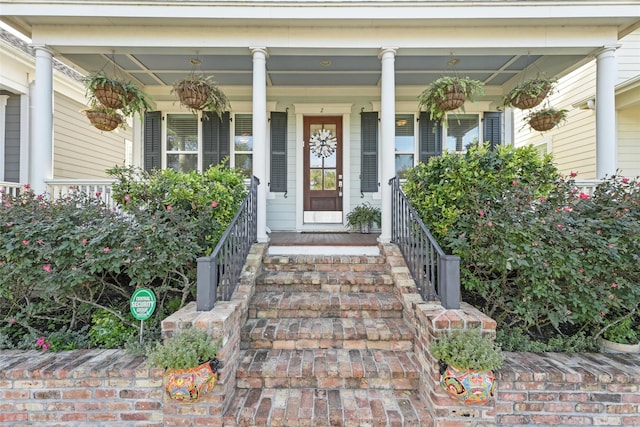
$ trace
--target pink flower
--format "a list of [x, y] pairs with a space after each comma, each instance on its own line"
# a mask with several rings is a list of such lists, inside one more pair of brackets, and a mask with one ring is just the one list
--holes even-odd
[[42, 346], [42, 350], [45, 351], [47, 351], [51, 344], [49, 342], [45, 342]]
[[126, 202], [130, 202], [131, 199], [129, 195], [125, 195], [127, 196], [124, 196], [124, 201]]
[[45, 337], [43, 336], [42, 336], [37, 339], [36, 344], [37, 346], [41, 346], [44, 345], [45, 341]]
[[540, 196], [540, 201], [542, 202], [546, 202], [547, 200], [547, 198], [543, 196], [541, 198]]
[[166, 207], [167, 211], [171, 211], [172, 210], [172, 206], [171, 205], [167, 205]]
[[104, 253], [108, 253], [110, 250], [110, 248], [108, 247], [104, 247], [103, 250]]
[[602, 231], [601, 233], [601, 230], [596, 230], [596, 234], [599, 235], [601, 235]]
[[484, 216], [485, 215], [485, 211], [483, 210], [481, 210], [478, 212], [480, 216]]
[[575, 178], [577, 175], [577, 173], [573, 171], [570, 173], [570, 177]]
[[515, 180], [512, 181], [512, 185], [516, 186], [517, 184], [518, 186], [518, 180], [513, 179]]
[[219, 205], [218, 204], [217, 201], [212, 201], [211, 204], [212, 207], [215, 208]]
[[12, 222], [7, 222], [6, 225], [8, 227], [10, 227], [14, 225], [14, 223]]
[[625, 184], [629, 182], [629, 179], [625, 177], [621, 179], [622, 183], [626, 183]]
[[26, 183], [28, 184], [24, 184], [24, 188], [27, 189], [31, 188], [30, 184]]
[[37, 196], [37, 200], [41, 201], [42, 200], [44, 199], [44, 196], [40, 194], [40, 195]]
[[569, 206], [565, 206], [564, 211], [567, 212], [571, 212], [572, 210], [573, 209]]
[[95, 193], [96, 197], [100, 197], [102, 193], [99, 191]]
[[51, 266], [50, 264], [47, 264], [43, 265], [43, 270], [47, 272], [50, 272], [51, 270]]
[[590, 195], [583, 192], [581, 192], [580, 195], [580, 199], [585, 200], [589, 199], [591, 197]]
[[16, 318], [10, 318], [8, 322], [10, 323], [8, 324], [14, 324], [16, 320], [14, 319]]
[[615, 248], [616, 246], [616, 244], [614, 243], [612, 243], [607, 246], [610, 248]]
[[617, 288], [619, 286], [618, 284], [614, 282], [614, 283], [611, 284], [612, 289], [613, 288]]
[[84, 237], [81, 241], [82, 244], [86, 244], [87, 243], [87, 239], [85, 238]]
[[29, 245], [30, 241], [28, 240], [22, 240], [22, 244], [25, 245]]
[[42, 239], [38, 239], [36, 242], [41, 245], [44, 244], [44, 240]]
[[584, 269], [580, 268], [582, 269], [579, 269], [579, 273], [584, 273]]
[[488, 221], [487, 224], [488, 227], [492, 227], [493, 225], [492, 221]]
[[562, 230], [564, 227], [564, 225], [562, 224], [558, 224], [557, 227], [558, 230]]
[[616, 297], [612, 294], [609, 294], [608, 297], [610, 300], [614, 300], [615, 298]]

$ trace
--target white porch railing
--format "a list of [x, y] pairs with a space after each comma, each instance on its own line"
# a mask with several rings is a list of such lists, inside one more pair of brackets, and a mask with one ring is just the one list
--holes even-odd
[[19, 192], [19, 191], [22, 186], [22, 185], [18, 183], [10, 182], [0, 181], [0, 189], [4, 195], [5, 194], [10, 195], [15, 197]]
[[110, 208], [115, 208], [115, 203], [112, 197], [112, 186], [116, 179], [56, 179], [44, 180], [47, 185], [47, 190], [53, 199], [61, 198], [74, 193], [84, 192], [88, 195], [98, 197]]
[[579, 192], [581, 192], [592, 196], [594, 192], [597, 185], [603, 181], [600, 180], [575, 180], [575, 185]]

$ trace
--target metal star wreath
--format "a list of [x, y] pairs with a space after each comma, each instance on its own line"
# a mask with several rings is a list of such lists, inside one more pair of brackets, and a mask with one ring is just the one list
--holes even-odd
[[321, 157], [325, 158], [331, 156], [335, 152], [337, 143], [337, 138], [333, 136], [330, 130], [325, 129], [321, 129], [321, 130], [314, 132], [309, 141], [311, 152], [317, 155], [317, 157]]

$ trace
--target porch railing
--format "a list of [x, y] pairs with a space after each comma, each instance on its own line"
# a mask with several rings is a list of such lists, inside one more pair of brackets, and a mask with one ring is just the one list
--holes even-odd
[[403, 255], [412, 276], [424, 300], [429, 301], [439, 300], [446, 309], [460, 309], [460, 258], [452, 255], [446, 255], [429, 231], [401, 189], [399, 180], [396, 176], [388, 182], [392, 187], [392, 242], [398, 245]]
[[58, 199], [76, 193], [84, 193], [92, 197], [100, 198], [109, 208], [116, 209], [116, 203], [112, 197], [112, 189], [115, 179], [50, 179], [45, 181], [48, 192], [53, 199]]
[[601, 180], [575, 180], [575, 185], [578, 190], [583, 193], [585, 193], [591, 195], [594, 193], [596, 186], [602, 182]]
[[236, 288], [244, 265], [251, 246], [257, 241], [257, 188], [259, 181], [256, 177], [252, 177], [250, 183], [248, 194], [232, 221], [224, 233], [210, 256], [197, 258], [197, 291], [196, 306], [198, 311], [210, 311], [218, 300], [228, 301]]
[[18, 195], [22, 186], [21, 184], [13, 182], [0, 181], [0, 190], [1, 190], [3, 194], [9, 195], [14, 197]]

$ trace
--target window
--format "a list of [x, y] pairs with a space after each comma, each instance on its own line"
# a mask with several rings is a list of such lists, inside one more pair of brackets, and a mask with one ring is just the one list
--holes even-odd
[[198, 170], [198, 116], [190, 114], [167, 114], [166, 142], [166, 167], [171, 168], [177, 171], [185, 172], [193, 170]]
[[448, 121], [448, 126], [446, 129], [446, 143], [445, 148], [449, 151], [462, 152], [466, 151], [467, 147], [472, 144], [478, 143], [479, 139], [479, 114], [449, 114], [447, 119]]
[[404, 179], [408, 170], [414, 166], [415, 147], [414, 124], [414, 118], [413, 114], [401, 114], [396, 115], [395, 128], [395, 168], [396, 176]]
[[234, 167], [244, 172], [248, 176], [253, 175], [252, 168], [253, 136], [252, 125], [252, 114], [236, 114], [234, 120]]

